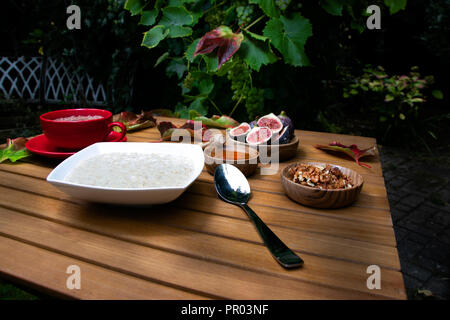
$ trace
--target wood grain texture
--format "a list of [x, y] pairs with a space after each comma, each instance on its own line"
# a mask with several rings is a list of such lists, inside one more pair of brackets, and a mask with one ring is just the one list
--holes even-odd
[[[296, 130], [300, 142], [293, 159], [281, 164], [275, 175], [261, 175], [261, 164], [249, 180], [252, 191], [251, 206], [279, 237], [305, 260], [305, 268], [288, 272], [279, 266], [269, 254], [242, 210], [218, 199], [213, 184], [213, 177], [205, 170], [186, 193], [173, 203], [149, 208], [119, 207], [89, 204], [66, 195], [45, 181], [46, 176], [60, 162], [33, 156], [32, 163], [0, 164], [0, 255], [8, 257], [0, 260], [0, 274], [59, 296], [81, 299], [198, 299], [222, 298], [243, 299], [405, 299], [405, 293], [379, 157], [366, 159], [372, 169], [359, 167], [349, 158], [338, 158], [314, 148], [314, 144], [334, 141], [368, 147], [376, 143], [375, 139]], [[308, 161], [332, 162], [358, 172], [364, 178], [364, 186], [356, 202], [347, 208], [337, 209], [319, 209], [304, 206], [290, 200], [285, 194], [280, 179], [280, 171], [290, 163]], [[82, 291], [68, 290], [65, 286], [65, 271], [69, 263], [79, 265], [85, 273], [87, 281]], [[366, 267], [372, 264], [380, 265], [382, 274], [382, 290], [368, 290]], [[127, 141], [144, 142], [158, 141], [160, 137], [157, 128], [130, 133]], [[158, 117], [158, 120], [172, 121], [179, 126], [186, 120]]]
[[[289, 198], [304, 205], [319, 208], [340, 208], [348, 206], [355, 202], [363, 187], [363, 177], [357, 172], [341, 166], [330, 164], [332, 167], [337, 168], [341, 171], [343, 175], [349, 178], [353, 185], [353, 187], [345, 189], [322, 189], [305, 186], [292, 181], [293, 176], [289, 172], [290, 169], [295, 167], [300, 164], [300, 163], [294, 163], [281, 170], [281, 182], [284, 189]], [[325, 167], [328, 163], [324, 163], [307, 161], [301, 163], [308, 165]]]

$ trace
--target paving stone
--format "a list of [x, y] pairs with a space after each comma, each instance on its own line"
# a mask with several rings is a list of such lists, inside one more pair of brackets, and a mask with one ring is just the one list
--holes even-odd
[[444, 230], [439, 236], [439, 240], [449, 245], [450, 245], [450, 229], [446, 229], [448, 230]]
[[407, 217], [406, 217], [397, 222], [397, 225], [403, 228], [420, 234], [428, 237], [435, 238], [437, 237], [441, 230], [437, 230], [428, 228], [423, 225], [417, 224], [413, 222]]
[[409, 231], [408, 233], [407, 231], [407, 239], [409, 240], [420, 244], [425, 245], [430, 241], [430, 238], [414, 232]]
[[443, 299], [449, 299], [450, 297], [450, 280], [449, 278], [439, 277], [432, 277], [424, 286], [424, 287], [431, 291], [434, 295]]
[[450, 265], [450, 245], [445, 244], [437, 240], [433, 240], [433, 241], [426, 245], [424, 249], [423, 254], [424, 256], [431, 257], [435, 260], [441, 263]]
[[408, 289], [421, 289], [423, 284], [421, 281], [406, 274], [403, 274], [405, 288]]
[[450, 266], [448, 265], [443, 264], [423, 255], [424, 254], [417, 254], [412, 261], [413, 263], [422, 267], [423, 268], [428, 270], [434, 274], [444, 276], [450, 276]]
[[396, 240], [397, 244], [398, 243], [403, 240], [407, 235], [408, 237], [409, 232], [403, 228], [397, 227], [398, 228], [394, 228]]
[[434, 222], [443, 226], [446, 227], [450, 225], [450, 213], [445, 211], [439, 211], [433, 218], [433, 220]]
[[408, 212], [403, 211], [399, 210], [394, 206], [391, 207], [391, 212], [392, 218], [394, 223], [399, 221], [401, 219], [407, 216], [408, 216]]
[[401, 259], [411, 260], [424, 246], [416, 242], [409, 240], [407, 238], [399, 242], [397, 247], [400, 258]]
[[420, 280], [422, 283], [426, 281], [432, 276], [432, 272], [423, 268], [418, 266], [415, 264], [406, 261], [401, 263], [402, 271], [404, 275], [407, 275], [415, 278], [416, 279]]
[[425, 200], [424, 198], [419, 196], [414, 195], [410, 195], [408, 196], [403, 198], [400, 202], [402, 204], [406, 206], [415, 208], [416, 207], [423, 203]]
[[432, 216], [435, 212], [436, 212], [434, 208], [432, 212], [428, 211], [424, 211], [419, 209], [420, 210], [411, 210], [408, 215], [408, 219], [412, 222], [420, 225], [425, 224]]
[[402, 188], [408, 181], [408, 180], [402, 177], [397, 177], [396, 179], [389, 182], [388, 185], [390, 187], [394, 189], [395, 191], [396, 189], [398, 190]]
[[435, 165], [435, 161], [429, 156], [411, 156], [407, 151], [390, 147], [381, 147], [380, 154], [387, 193], [392, 215], [398, 250], [408, 298], [413, 299], [417, 296], [417, 289], [423, 289], [430, 290], [434, 296], [440, 299], [450, 299], [450, 168], [440, 165]]
[[440, 234], [441, 232], [445, 227], [438, 223], [437, 223], [432, 219], [428, 219], [424, 225], [424, 228], [426, 228], [430, 230], [433, 230], [436, 234]]

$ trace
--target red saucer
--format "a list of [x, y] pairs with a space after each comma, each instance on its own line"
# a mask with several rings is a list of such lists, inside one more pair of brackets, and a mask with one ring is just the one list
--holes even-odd
[[[26, 144], [26, 148], [30, 151], [36, 154], [51, 158], [64, 159], [74, 154], [81, 150], [70, 151], [63, 149], [58, 148], [52, 145], [44, 134], [43, 134], [30, 139]], [[112, 131], [105, 140], [106, 143], [121, 135], [119, 132]], [[119, 142], [124, 142], [128, 141], [126, 136]]]

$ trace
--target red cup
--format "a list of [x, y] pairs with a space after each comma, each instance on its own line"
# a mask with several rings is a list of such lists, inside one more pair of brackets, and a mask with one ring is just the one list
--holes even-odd
[[[122, 140], [126, 134], [126, 128], [121, 122], [112, 122], [112, 113], [106, 110], [84, 108], [82, 109], [68, 109], [49, 112], [41, 115], [40, 120], [43, 131], [50, 143], [57, 147], [67, 149], [80, 149], [88, 146], [94, 143], [105, 141], [106, 137], [111, 134], [113, 126], [118, 126], [121, 130], [121, 136], [109, 141], [113, 142]], [[58, 119], [72, 116], [100, 116], [103, 118], [77, 121], [54, 121]]]

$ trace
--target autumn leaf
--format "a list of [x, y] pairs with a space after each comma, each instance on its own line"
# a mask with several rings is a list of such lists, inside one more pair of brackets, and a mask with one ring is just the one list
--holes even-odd
[[234, 55], [239, 49], [244, 38], [243, 33], [233, 33], [229, 27], [225, 26], [221, 26], [211, 31], [206, 33], [199, 41], [197, 45], [194, 53], [194, 57], [201, 54], [208, 54], [212, 52], [217, 48], [218, 65], [218, 69]]
[[155, 127], [157, 120], [152, 116], [152, 112], [148, 111], [146, 112], [142, 111], [141, 114], [136, 114], [132, 112], [122, 112], [114, 116], [114, 121], [122, 122], [126, 126], [127, 131], [131, 131], [142, 130], [140, 129]]
[[346, 154], [354, 159], [358, 165], [369, 168], [371, 168], [371, 166], [367, 164], [359, 162], [359, 159], [366, 156], [375, 156], [375, 146], [366, 149], [360, 150], [357, 145], [353, 144], [349, 146], [346, 146], [335, 141], [327, 145], [322, 145], [318, 144], [314, 146], [317, 148], [323, 150], [335, 152], [342, 153]]
[[25, 146], [28, 139], [27, 139], [23, 137], [18, 137], [20, 138], [12, 139], [7, 139], [7, 142], [5, 147], [4, 148], [0, 148], [0, 163], [4, 162], [4, 161], [8, 160], [11, 162], [15, 162], [20, 159], [22, 159], [31, 155], [29, 151], [27, 150]]
[[208, 137], [205, 134], [208, 129], [205, 125], [198, 126], [198, 122], [191, 120], [187, 120], [182, 126], [178, 127], [171, 122], [164, 121], [159, 123], [157, 127], [160, 132], [162, 141], [174, 141], [173, 139], [174, 137], [179, 139], [178, 142], [184, 137], [186, 132], [188, 132], [192, 141], [196, 138], [196, 130], [202, 130], [198, 135], [202, 137], [202, 141], [207, 141]]

